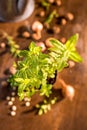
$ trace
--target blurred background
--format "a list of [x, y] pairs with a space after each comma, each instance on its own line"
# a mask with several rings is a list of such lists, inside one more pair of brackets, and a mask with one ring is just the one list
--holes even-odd
[[[87, 39], [87, 1], [77, 0], [24, 0], [26, 1], [20, 0], [8, 0], [5, 2], [2, 0], [0, 0], [0, 129], [3, 130], [7, 129], [8, 130], [65, 130], [87, 130], [87, 87], [86, 78], [87, 80], [87, 43], [86, 45]], [[73, 100], [71, 101], [65, 97], [59, 98], [59, 101], [54, 105], [53, 105], [51, 110], [46, 114], [41, 115], [43, 116], [38, 116], [35, 109], [32, 107], [41, 100], [37, 93], [32, 99], [30, 107], [29, 104], [30, 102], [26, 103], [26, 101], [20, 102], [16, 94], [16, 90], [11, 88], [7, 82], [8, 77], [14, 72], [12, 66], [15, 59], [14, 55], [11, 50], [11, 46], [8, 42], [6, 35], [7, 34], [12, 37], [15, 41], [17, 45], [19, 45], [20, 49], [27, 49], [31, 41], [35, 41], [35, 42], [40, 44], [45, 43], [47, 38], [52, 37], [56, 38], [63, 43], [65, 43], [67, 39], [71, 36], [77, 33], [79, 34], [79, 39], [77, 45], [77, 49], [80, 54], [83, 58], [83, 63], [79, 64], [70, 63], [70, 67], [63, 70], [60, 75], [63, 80], [68, 84], [72, 85], [75, 90], [75, 95]], [[34, 29], [34, 24], [37, 21], [36, 27], [40, 28], [39, 33]], [[11, 113], [12, 109], [16, 111], [15, 113]], [[53, 93], [57, 95], [59, 93], [55, 92]], [[12, 106], [16, 106], [13, 109]], [[16, 52], [14, 49], [14, 53]]]

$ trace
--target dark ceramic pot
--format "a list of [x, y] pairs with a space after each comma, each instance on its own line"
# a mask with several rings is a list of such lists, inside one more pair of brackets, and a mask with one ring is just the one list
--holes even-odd
[[29, 17], [32, 13], [34, 9], [34, 0], [5, 0], [7, 1], [3, 0], [0, 0], [0, 21], [8, 22], [19, 21], [23, 20]]
[[58, 74], [56, 70], [55, 73], [55, 77], [53, 78], [49, 78], [47, 79], [48, 83], [48, 84], [52, 84], [52, 85], [56, 82], [57, 74]]

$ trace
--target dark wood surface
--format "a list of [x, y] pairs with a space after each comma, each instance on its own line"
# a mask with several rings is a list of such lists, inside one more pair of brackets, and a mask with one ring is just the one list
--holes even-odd
[[[77, 46], [77, 48], [82, 57], [83, 57], [84, 61], [82, 64], [76, 64], [74, 68], [69, 69], [65, 69], [61, 74], [61, 76], [65, 81], [68, 84], [72, 85], [75, 89], [75, 96], [73, 100], [74, 101], [69, 101], [68, 99], [64, 98], [53, 106], [51, 111], [46, 114], [39, 116], [34, 113], [36, 112], [30, 109], [32, 108], [26, 110], [24, 106], [22, 106], [22, 103], [17, 99], [15, 103], [17, 106], [17, 114], [15, 117], [11, 117], [8, 113], [9, 109], [8, 105], [6, 104], [6, 100], [3, 99], [4, 95], [7, 95], [7, 90], [0, 85], [0, 99], [1, 97], [0, 106], [0, 130], [51, 130], [87, 130], [87, 0], [81, 1], [83, 0], [68, 0], [68, 2], [65, 0], [61, 9], [59, 10], [61, 11], [65, 10], [65, 12], [71, 11], [74, 15], [75, 17], [74, 21], [70, 22], [68, 22], [66, 26], [65, 26], [61, 29], [61, 33], [58, 36], [58, 38], [64, 37], [68, 38], [70, 36], [75, 33], [79, 33], [79, 40]], [[19, 43], [22, 48], [26, 48], [25, 47], [32, 39], [27, 40], [23, 38], [17, 38], [17, 32], [18, 28], [27, 23], [31, 25], [34, 20], [39, 18], [38, 17], [34, 15], [36, 14], [37, 10], [35, 10], [31, 17], [28, 19], [22, 22], [14, 23], [0, 23], [0, 29], [4, 30], [5, 31], [10, 35], [14, 36], [16, 41]], [[12, 65], [13, 59], [9, 52], [6, 52], [0, 56], [0, 82], [6, 78], [4, 71]], [[36, 97], [33, 97], [31, 105], [33, 106], [36, 102], [38, 100], [38, 96], [36, 94]], [[42, 39], [43, 41], [49, 35], [44, 32]]]

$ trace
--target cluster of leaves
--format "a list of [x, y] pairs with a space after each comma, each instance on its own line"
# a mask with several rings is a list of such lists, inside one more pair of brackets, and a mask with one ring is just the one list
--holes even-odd
[[20, 50], [19, 48], [20, 48], [18, 44], [14, 41], [13, 37], [8, 35], [7, 33], [0, 29], [0, 33], [1, 37], [2, 38], [7, 40], [7, 45], [9, 46], [10, 50], [11, 53], [15, 56], [17, 56], [19, 54]]
[[55, 104], [57, 100], [57, 98], [55, 97], [49, 101], [45, 100], [44, 99], [43, 104], [36, 104], [36, 108], [39, 109], [38, 114], [38, 115], [42, 115], [43, 113], [47, 113], [50, 109], [51, 111], [51, 105]]
[[82, 60], [82, 59], [78, 53], [77, 54], [76, 48], [76, 44], [78, 37], [77, 33], [76, 35], [72, 36], [66, 43], [67, 44], [63, 44], [59, 41], [53, 38], [50, 39], [50, 43], [54, 46], [50, 48], [49, 48], [47, 53], [46, 54], [41, 52], [41, 47], [37, 47], [34, 42], [32, 42], [27, 50], [20, 51], [19, 55], [23, 59], [19, 61], [17, 65], [17, 70], [16, 74], [12, 76], [9, 80], [12, 86], [18, 86], [18, 94], [21, 100], [25, 97], [25, 96], [30, 97], [38, 91], [40, 92], [40, 95], [44, 95], [48, 97], [51, 93], [52, 88], [52, 84], [48, 83], [47, 80], [49, 78], [54, 78], [55, 76], [55, 71], [61, 72], [60, 71], [64, 70], [62, 69], [68, 66], [68, 60], [72, 60], [76, 62], [81, 62]]
[[13, 39], [14, 38], [6, 34], [6, 38], [8, 42], [8, 44], [10, 48], [10, 52], [15, 56], [17, 56], [19, 54], [20, 50], [19, 49], [19, 45], [17, 44], [16, 43]]

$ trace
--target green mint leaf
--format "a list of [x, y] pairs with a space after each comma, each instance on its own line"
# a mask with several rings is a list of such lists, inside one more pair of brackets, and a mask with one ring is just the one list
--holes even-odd
[[15, 78], [15, 81], [18, 83], [20, 83], [24, 81], [23, 78]]
[[56, 11], [57, 10], [53, 10], [50, 14], [45, 21], [45, 23], [50, 24], [52, 21], [54, 17], [58, 17], [58, 15]]
[[82, 62], [82, 58], [81, 57], [76, 51], [76, 44], [78, 40], [78, 34], [73, 35], [66, 43], [65, 46], [67, 50], [68, 50], [70, 54], [69, 58], [74, 61], [77, 62]]
[[[53, 46], [54, 49], [55, 51], [55, 48], [57, 49], [57, 52], [59, 49], [60, 51], [64, 51], [65, 50], [65, 46], [58, 40], [54, 38], [51, 38], [50, 41]], [[54, 48], [54, 47], [56, 47]]]
[[22, 57], [20, 56], [24, 57], [28, 56], [28, 51], [27, 50], [23, 50], [21, 52], [20, 50], [19, 56]]
[[66, 43], [65, 45], [66, 47], [69, 51], [73, 51], [76, 50], [75, 46], [76, 48], [76, 44], [78, 40], [78, 34], [76, 34], [71, 37], [69, 39]]
[[82, 62], [83, 60], [81, 56], [75, 51], [76, 52], [71, 52], [69, 58], [74, 61], [77, 62]]

